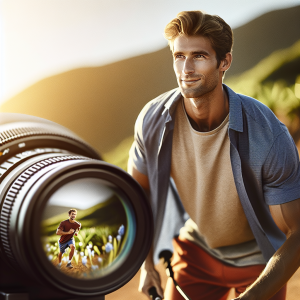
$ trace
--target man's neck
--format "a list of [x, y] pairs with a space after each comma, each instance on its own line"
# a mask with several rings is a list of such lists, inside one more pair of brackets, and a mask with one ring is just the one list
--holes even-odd
[[74, 219], [69, 218], [69, 222], [74, 223], [75, 221], [76, 220], [72, 220]]
[[211, 131], [218, 127], [225, 119], [229, 112], [229, 103], [227, 94], [221, 85], [221, 88], [215, 90], [198, 98], [184, 98], [184, 103], [185, 109], [190, 120], [191, 124], [195, 130], [202, 132], [206, 132]]

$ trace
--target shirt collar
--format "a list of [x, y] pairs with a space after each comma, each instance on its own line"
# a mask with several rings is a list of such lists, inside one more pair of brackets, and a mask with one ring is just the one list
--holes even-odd
[[[223, 87], [227, 93], [229, 98], [229, 128], [232, 129], [236, 131], [243, 132], [243, 124], [242, 107], [241, 98], [231, 89], [227, 86], [228, 85], [223, 84]], [[172, 120], [172, 116], [175, 110], [179, 100], [180, 100], [182, 95], [181, 96], [180, 88], [173, 89], [174, 93], [173, 94], [164, 106], [165, 106], [165, 108], [162, 114], [163, 114], [168, 111], [168, 115], [166, 119], [166, 123]]]
[[165, 104], [165, 108], [163, 112], [162, 111], [162, 115], [168, 112], [168, 116], [166, 120], [166, 122], [172, 120], [172, 116], [174, 112], [179, 100], [180, 100], [182, 96], [180, 90], [179, 86], [178, 88], [177, 88], [173, 90], [174, 92], [170, 98]]
[[236, 131], [243, 132], [243, 122], [242, 105], [241, 98], [231, 89], [227, 86], [228, 85], [223, 84], [223, 87], [227, 93], [229, 98], [229, 128], [234, 130]]

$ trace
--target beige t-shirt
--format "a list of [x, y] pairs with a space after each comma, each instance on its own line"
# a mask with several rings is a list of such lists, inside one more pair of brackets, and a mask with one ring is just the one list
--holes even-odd
[[229, 116], [227, 116], [220, 126], [209, 132], [199, 132], [193, 129], [189, 121], [185, 111], [183, 101], [177, 107], [173, 138], [171, 168], [171, 177], [173, 178], [183, 205], [186, 211], [195, 225], [189, 227], [188, 231], [195, 230], [198, 228], [198, 233], [190, 236], [199, 236], [210, 249], [242, 244], [255, 240], [249, 225], [238, 196], [233, 176], [230, 159], [230, 141], [227, 133], [228, 131]]

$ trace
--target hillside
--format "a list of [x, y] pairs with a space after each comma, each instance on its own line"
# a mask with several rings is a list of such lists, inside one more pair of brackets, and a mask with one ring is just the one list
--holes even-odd
[[300, 39], [300, 6], [297, 6], [286, 9], [271, 11], [261, 16], [234, 30], [233, 63], [227, 75], [229, 76], [240, 74], [251, 68], [265, 58], [275, 51], [282, 49], [288, 48]]
[[11, 112], [29, 114], [48, 119], [67, 127], [83, 138], [101, 153], [112, 149], [123, 139], [132, 134], [135, 120], [139, 112], [148, 101], [165, 91], [174, 88], [176, 84], [176, 80], [172, 70], [172, 58], [169, 49], [164, 49], [159, 51], [125, 60], [101, 67], [77, 69], [47, 78], [38, 82], [1, 105], [0, 112]]
[[[114, 196], [106, 201], [84, 210], [78, 210], [77, 219], [80, 220], [81, 226], [86, 228], [100, 226], [114, 226], [117, 224], [127, 224], [126, 213], [122, 204], [117, 197]], [[48, 207], [52, 212], [56, 212], [55, 216], [49, 217], [47, 215], [47, 211], [43, 216], [43, 220], [42, 225], [43, 233], [47, 235], [51, 235], [55, 234], [57, 228], [61, 221], [66, 219], [66, 213], [67, 209], [64, 210], [64, 207], [57, 206], [55, 207]]]
[[257, 95], [258, 85], [262, 83], [274, 82], [282, 80], [290, 85], [295, 84], [296, 79], [300, 72], [300, 37], [297, 42], [288, 48], [275, 51], [267, 57], [262, 60], [256, 65], [251, 68], [240, 75], [236, 76], [232, 76], [229, 78], [225, 77], [225, 82], [233, 88], [237, 92], [245, 94], [254, 97]]

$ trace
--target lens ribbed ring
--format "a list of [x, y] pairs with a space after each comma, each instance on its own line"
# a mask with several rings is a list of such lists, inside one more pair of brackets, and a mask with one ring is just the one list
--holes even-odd
[[62, 134], [59, 129], [52, 126], [45, 124], [39, 127], [37, 126], [24, 126], [18, 127], [19, 125], [14, 128], [4, 130], [0, 128], [0, 148], [12, 142], [16, 142], [21, 139], [39, 136], [45, 137], [46, 136], [50, 136], [54, 137], [61, 138], [77, 143], [81, 144], [87, 152], [83, 152], [82, 154], [91, 157], [99, 159], [98, 153], [95, 152], [91, 146], [87, 144], [87, 143], [76, 136], [68, 133], [64, 130]]
[[19, 128], [16, 128], [0, 132], [0, 146], [2, 146], [7, 143], [24, 137], [40, 135], [50, 135], [66, 137], [70, 139], [75, 140], [72, 136], [69, 136], [65, 134], [61, 134], [53, 132], [53, 130], [45, 128], [33, 127], [23, 127]]
[[9, 189], [4, 200], [0, 213], [0, 241], [2, 245], [2, 248], [5, 254], [10, 260], [12, 263], [16, 263], [10, 245], [9, 235], [10, 221], [11, 212], [18, 194], [26, 182], [35, 174], [43, 168], [63, 161], [78, 160], [91, 160], [85, 157], [79, 156], [59, 156], [46, 159], [39, 162], [26, 169], [13, 183]]
[[68, 154], [69, 156], [70, 152], [55, 148], [36, 148], [34, 149], [25, 151], [25, 152], [18, 153], [18, 154], [9, 158], [0, 165], [0, 179], [8, 170], [12, 168], [18, 163], [19, 163], [25, 159], [23, 158], [29, 158], [37, 155], [53, 153], [54, 155], [57, 153]]

